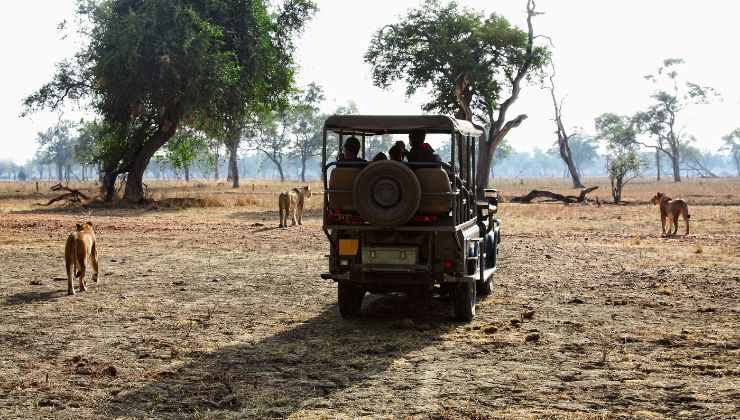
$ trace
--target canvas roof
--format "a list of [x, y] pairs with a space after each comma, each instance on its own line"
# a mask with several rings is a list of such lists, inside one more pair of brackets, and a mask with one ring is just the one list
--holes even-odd
[[325, 129], [345, 133], [374, 135], [385, 134], [406, 134], [414, 130], [423, 130], [429, 133], [449, 133], [453, 130], [463, 135], [480, 136], [484, 133], [482, 128], [468, 121], [456, 119], [443, 115], [337, 115], [332, 115], [325, 121]]

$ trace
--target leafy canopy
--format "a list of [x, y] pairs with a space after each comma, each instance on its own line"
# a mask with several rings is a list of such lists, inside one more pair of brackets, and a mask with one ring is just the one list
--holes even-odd
[[89, 42], [74, 57], [59, 64], [52, 80], [25, 100], [26, 113], [42, 108], [58, 109], [67, 100], [89, 99], [92, 106], [102, 117], [111, 135], [101, 140], [102, 155], [109, 160], [103, 165], [123, 173], [142, 149], [156, 149], [173, 135], [181, 124], [193, 124], [198, 121], [214, 121], [224, 124], [230, 119], [239, 121], [249, 107], [278, 106], [292, 89], [295, 70], [292, 55], [294, 48], [292, 38], [316, 8], [311, 0], [286, 0], [276, 11], [270, 11], [267, 0], [85, 0], [79, 2], [79, 14], [83, 22], [82, 33]]
[[[459, 7], [455, 1], [444, 3], [438, 0], [426, 0], [419, 8], [411, 10], [400, 22], [385, 26], [376, 33], [365, 56], [366, 62], [372, 65], [373, 84], [386, 89], [397, 81], [406, 81], [406, 94], [410, 96], [421, 90], [427, 90], [433, 98], [422, 107], [427, 112], [435, 111], [445, 114], [455, 114], [459, 107], [454, 93], [456, 80], [462, 75], [467, 75], [470, 83], [467, 93], [474, 116], [486, 124], [492, 123], [494, 113], [505, 93], [511, 90], [516, 75], [527, 59], [528, 33], [510, 24], [507, 19], [496, 14], [486, 16], [481, 12]], [[543, 47], [534, 47], [532, 54], [532, 71], [526, 74], [527, 81], [542, 74], [543, 68], [549, 59], [549, 51]]]

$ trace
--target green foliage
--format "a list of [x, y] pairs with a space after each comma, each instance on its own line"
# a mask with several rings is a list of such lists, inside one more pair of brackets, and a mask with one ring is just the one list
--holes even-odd
[[675, 181], [680, 181], [679, 164], [681, 160], [681, 153], [682, 145], [687, 139], [680, 130], [679, 115], [688, 106], [698, 104], [707, 104], [718, 94], [711, 87], [703, 86], [690, 82], [680, 83], [678, 67], [683, 64], [684, 60], [676, 58], [665, 59], [655, 75], [646, 75], [646, 79], [651, 81], [657, 86], [657, 90], [651, 95], [654, 102], [647, 110], [636, 113], [632, 120], [638, 132], [647, 134], [656, 140], [655, 144], [650, 146], [660, 151], [672, 160]]
[[610, 113], [605, 113], [596, 118], [597, 139], [606, 142], [607, 158], [607, 169], [612, 187], [612, 196], [615, 203], [620, 202], [623, 187], [631, 180], [638, 176], [644, 164], [639, 158], [637, 151], [637, 143], [635, 142], [636, 132], [630, 118]]
[[493, 160], [492, 166], [494, 166], [512, 155], [514, 150], [510, 143], [504, 139], [498, 146], [495, 153]]
[[740, 127], [731, 133], [727, 135], [722, 138], [724, 144], [720, 150], [721, 151], [727, 151], [730, 155], [736, 166], [737, 176], [740, 176]]
[[[598, 158], [598, 140], [594, 137], [580, 133], [572, 135], [568, 138], [568, 142], [571, 152], [571, 156], [577, 168], [581, 168], [585, 167], [595, 162]], [[557, 148], [556, 148], [554, 153], [558, 153]]]
[[316, 8], [310, 0], [287, 0], [278, 10], [271, 11], [266, 0], [172, 0], [88, 0], [80, 2], [79, 13], [84, 24], [82, 33], [88, 42], [74, 58], [60, 63], [52, 80], [25, 100], [26, 113], [42, 108], [58, 109], [65, 100], [89, 99], [94, 110], [102, 116], [109, 135], [98, 148], [105, 150], [97, 154], [106, 156], [105, 170], [115, 175], [137, 169], [139, 177], [150, 157], [173, 136], [181, 125], [207, 124], [211, 127], [228, 126], [230, 121], [240, 121], [251, 108], [281, 107], [292, 88], [295, 71], [293, 38]]
[[28, 179], [28, 175], [23, 167], [20, 167], [16, 176], [17, 180], [22, 181], [27, 181]]
[[324, 120], [324, 116], [320, 114], [320, 104], [325, 99], [322, 88], [314, 83], [310, 83], [304, 91], [298, 94], [294, 95], [292, 103], [286, 113], [286, 121], [294, 138], [293, 144], [291, 146], [291, 155], [298, 158], [303, 163], [305, 171], [305, 162], [309, 159], [317, 156], [320, 150], [322, 141], [321, 134]]
[[[432, 99], [422, 107], [426, 111], [434, 111], [449, 115], [454, 114], [459, 108], [454, 94], [455, 82], [460, 75], [468, 74], [470, 83], [469, 95], [474, 116], [486, 124], [493, 124], [493, 116], [505, 91], [511, 89], [516, 75], [528, 58], [528, 33], [511, 25], [506, 18], [495, 14], [486, 16], [481, 12], [459, 7], [456, 2], [443, 3], [438, 0], [426, 0], [419, 8], [411, 10], [400, 22], [385, 26], [376, 33], [365, 56], [365, 61], [371, 64], [374, 84], [387, 89], [395, 81], [402, 80], [406, 82], [406, 94], [410, 96], [421, 90], [428, 90]], [[549, 60], [549, 51], [543, 47], [535, 47], [532, 52], [532, 71], [525, 74], [528, 80], [542, 75], [543, 69]]]
[[722, 137], [723, 143], [724, 143], [720, 150], [729, 152], [732, 155], [736, 155], [736, 156], [740, 154], [740, 127], [729, 134]]
[[72, 132], [76, 127], [71, 121], [63, 120], [45, 131], [37, 133], [37, 141], [40, 147], [37, 153], [40, 160], [45, 163], [57, 165], [58, 173], [58, 179], [62, 181], [62, 170], [71, 166], [75, 163], [75, 146], [76, 140], [73, 136]]
[[178, 131], [166, 145], [164, 149], [164, 154], [158, 158], [169, 162], [173, 169], [180, 170], [188, 170], [198, 158], [212, 159], [212, 156], [208, 153], [208, 140], [203, 134], [191, 129], [183, 128]]

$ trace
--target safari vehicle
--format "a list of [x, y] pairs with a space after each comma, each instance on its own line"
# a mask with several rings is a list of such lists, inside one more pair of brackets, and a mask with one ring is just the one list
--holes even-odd
[[[324, 187], [323, 229], [330, 243], [329, 271], [320, 277], [338, 282], [338, 302], [341, 315], [345, 318], [358, 316], [365, 293], [417, 292], [431, 293], [435, 290], [452, 295], [455, 317], [465, 322], [474, 319], [477, 296], [492, 293], [492, 275], [496, 271], [498, 245], [500, 241], [500, 221], [494, 217], [499, 202], [496, 189], [478, 190], [476, 186], [476, 163], [478, 138], [484, 134], [483, 130], [470, 122], [439, 115], [405, 116], [333, 115], [326, 119], [323, 132], [322, 171]], [[361, 141], [361, 157], [365, 158], [367, 138], [384, 134], [407, 135], [417, 129], [449, 143], [449, 155], [440, 162], [415, 162], [380, 160], [374, 162], [333, 160], [333, 156], [339, 156], [344, 140], [352, 135]], [[336, 147], [336, 154], [328, 150]]]

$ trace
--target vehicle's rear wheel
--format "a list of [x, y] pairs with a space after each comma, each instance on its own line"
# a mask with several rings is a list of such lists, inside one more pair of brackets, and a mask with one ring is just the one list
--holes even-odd
[[474, 283], [470, 282], [460, 283], [455, 289], [454, 294], [454, 312], [455, 318], [461, 321], [468, 322], [472, 321], [475, 316], [476, 308], [476, 287]]
[[[497, 241], [493, 235], [486, 236], [484, 245], [485, 247], [484, 270], [495, 267], [497, 254]], [[482, 296], [490, 295], [493, 291], [493, 277], [491, 276], [485, 281], [477, 281], [477, 293]]]
[[340, 313], [343, 318], [352, 318], [357, 316], [360, 312], [364, 296], [366, 292], [364, 288], [345, 281], [340, 281], [338, 284], [338, 301]]

